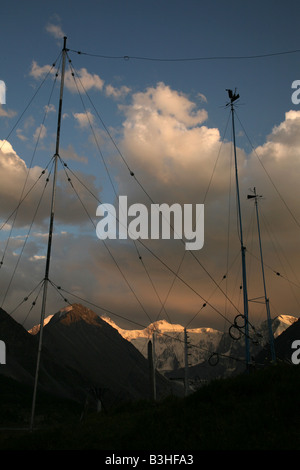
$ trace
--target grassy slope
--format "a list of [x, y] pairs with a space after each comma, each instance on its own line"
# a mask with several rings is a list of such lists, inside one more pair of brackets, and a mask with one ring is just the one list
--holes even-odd
[[[86, 449], [111, 450], [179, 451], [206, 450], [285, 450], [300, 449], [300, 412], [299, 402], [300, 378], [300, 366], [273, 366], [266, 370], [240, 376], [230, 379], [214, 381], [186, 399], [171, 397], [160, 403], [140, 402], [128, 405], [108, 413], [98, 414], [90, 413], [81, 423], [79, 419], [81, 408], [65, 402], [55, 403], [45, 397], [37, 413], [43, 413], [44, 426], [32, 433], [19, 431], [0, 431], [0, 449], [32, 449], [53, 450], [57, 449], [82, 450]], [[22, 394], [22, 402], [12, 393], [9, 401], [18, 401], [17, 407], [6, 405], [3, 400], [0, 408], [1, 416], [5, 410], [9, 410], [8, 416], [11, 425], [14, 411], [18, 411], [16, 416], [25, 418], [26, 394]]]

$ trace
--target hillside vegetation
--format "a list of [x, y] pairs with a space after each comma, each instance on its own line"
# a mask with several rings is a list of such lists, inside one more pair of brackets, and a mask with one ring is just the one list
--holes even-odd
[[[37, 412], [37, 423], [39, 427], [32, 432], [25, 430], [0, 430], [0, 449], [68, 450], [151, 450], [185, 451], [200, 450], [300, 450], [300, 417], [299, 406], [300, 368], [296, 366], [278, 365], [266, 369], [245, 374], [233, 378], [215, 380], [187, 398], [170, 397], [158, 403], [143, 401], [127, 404], [109, 411], [97, 413], [90, 410], [81, 420], [82, 407], [69, 402], [57, 401], [50, 397], [40, 396]], [[16, 427], [23, 425], [30, 412], [30, 394], [25, 390], [10, 389], [9, 382], [1, 385], [1, 415], [5, 424]]]

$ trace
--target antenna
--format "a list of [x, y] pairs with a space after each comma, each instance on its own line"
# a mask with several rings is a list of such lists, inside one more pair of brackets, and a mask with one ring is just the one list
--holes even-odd
[[254, 187], [253, 191], [253, 195], [247, 195], [247, 199], [255, 199], [255, 203], [256, 213], [258, 232], [260, 252], [261, 264], [263, 281], [264, 291], [265, 302], [267, 314], [267, 318], [269, 338], [271, 354], [272, 361], [276, 363], [276, 358], [274, 342], [274, 337], [273, 333], [270, 313], [269, 300], [267, 296], [265, 277], [264, 268], [262, 248], [260, 229], [259, 217], [258, 208], [258, 198], [263, 197], [256, 193], [256, 188]]
[[155, 371], [154, 356], [153, 349], [153, 345], [151, 340], [149, 340], [148, 343], [148, 355], [149, 373], [150, 393], [150, 397], [152, 401], [156, 401], [156, 392]]
[[38, 352], [35, 377], [32, 407], [30, 428], [33, 429], [35, 413], [35, 408], [40, 362], [42, 347], [43, 328], [46, 308], [47, 293], [49, 278], [49, 274], [51, 254], [53, 230], [54, 221], [56, 188], [57, 172], [57, 164], [59, 156], [60, 133], [62, 110], [62, 105], [64, 82], [65, 70], [66, 52], [67, 54], [66, 43], [67, 37], [64, 37], [64, 43], [62, 51], [62, 65], [61, 80], [59, 104], [56, 141], [56, 146], [55, 153], [53, 157], [54, 161], [54, 168], [53, 185], [51, 202], [50, 219], [48, 239], [47, 254], [45, 272], [43, 283], [43, 293], [40, 324], [39, 339]]
[[189, 369], [188, 371], [189, 366], [188, 359], [188, 337], [186, 328], [184, 328], [184, 354], [185, 364], [185, 368], [184, 385], [185, 395], [186, 397], [189, 393]]
[[242, 220], [241, 211], [240, 199], [239, 184], [237, 162], [235, 132], [234, 111], [234, 107], [233, 103], [239, 98], [239, 94], [236, 94], [236, 88], [234, 93], [231, 89], [226, 89], [227, 92], [230, 99], [231, 112], [232, 118], [232, 127], [233, 133], [234, 153], [235, 165], [236, 187], [237, 196], [238, 212], [240, 235], [241, 252], [242, 262], [242, 276], [243, 298], [244, 313], [245, 327], [245, 343], [246, 365], [248, 371], [250, 363], [249, 337], [248, 332], [249, 332], [248, 315], [248, 298], [247, 289], [246, 266], [246, 262], [245, 255], [246, 249], [243, 242]]

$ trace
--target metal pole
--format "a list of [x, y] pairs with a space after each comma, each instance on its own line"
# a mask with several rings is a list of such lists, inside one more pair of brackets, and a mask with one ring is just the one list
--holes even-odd
[[266, 307], [267, 315], [268, 328], [269, 336], [270, 346], [272, 361], [276, 362], [276, 357], [274, 343], [274, 338], [272, 328], [270, 312], [269, 304], [269, 300], [267, 296], [265, 277], [264, 268], [262, 248], [260, 231], [260, 227], [258, 209], [258, 201], [257, 203], [258, 196], [256, 192], [256, 188], [254, 188], [255, 205], [256, 209], [256, 213], [258, 232], [260, 252], [261, 261], [262, 275], [263, 279], [264, 293]]
[[245, 345], [246, 363], [247, 369], [249, 368], [250, 360], [249, 338], [248, 311], [248, 300], [247, 287], [246, 268], [246, 264], [245, 253], [246, 249], [244, 245], [243, 240], [242, 222], [240, 201], [239, 186], [238, 174], [237, 161], [236, 150], [235, 133], [234, 112], [234, 108], [233, 103], [237, 98], [235, 94], [229, 98], [231, 98], [231, 108], [232, 122], [233, 136], [234, 150], [235, 168], [236, 184], [237, 198], [238, 210], [240, 233], [241, 252], [242, 262], [242, 270], [243, 292], [244, 318], [245, 318]]
[[49, 229], [47, 253], [43, 291], [40, 326], [38, 352], [35, 377], [32, 407], [30, 428], [33, 429], [34, 422], [36, 398], [41, 355], [42, 347], [43, 326], [44, 322], [46, 308], [47, 292], [48, 287], [50, 263], [52, 243], [53, 230], [55, 206], [56, 183], [57, 177], [57, 163], [59, 155], [60, 131], [61, 126], [62, 106], [64, 82], [66, 54], [67, 51], [66, 46], [67, 37], [64, 37], [64, 44], [62, 52], [62, 65], [61, 80], [60, 93], [58, 117], [57, 127], [56, 148], [54, 157], [54, 169], [53, 184], [51, 204], [51, 208]]
[[153, 391], [154, 401], [156, 401], [156, 361], [155, 338], [155, 331], [153, 331], [152, 338], [153, 346], [152, 350], [153, 362]]
[[187, 332], [185, 327], [184, 329], [184, 343], [185, 369], [185, 379], [184, 384], [185, 396], [187, 396], [189, 392], [188, 377], [188, 349]]
[[150, 339], [148, 342], [148, 357], [149, 371], [149, 375], [150, 395], [150, 399], [154, 401], [155, 401], [156, 398], [155, 393], [154, 372], [153, 359], [153, 354], [152, 343]]

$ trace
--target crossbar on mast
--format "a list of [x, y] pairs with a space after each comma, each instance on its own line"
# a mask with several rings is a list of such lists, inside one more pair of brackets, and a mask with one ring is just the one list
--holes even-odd
[[56, 145], [55, 153], [53, 157], [54, 159], [54, 170], [50, 217], [48, 240], [47, 253], [44, 282], [43, 287], [43, 293], [40, 324], [39, 339], [38, 352], [35, 377], [32, 407], [30, 429], [32, 430], [34, 425], [35, 409], [37, 390], [41, 354], [42, 350], [42, 344], [43, 328], [46, 309], [47, 293], [49, 278], [49, 274], [51, 254], [55, 207], [56, 184], [57, 178], [57, 165], [59, 154], [60, 134], [62, 111], [63, 91], [64, 87], [65, 65], [67, 48], [66, 50], [66, 43], [67, 37], [64, 37], [64, 43], [62, 51], [62, 66], [60, 92], [59, 106], [57, 126]]

